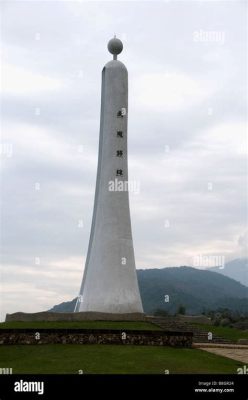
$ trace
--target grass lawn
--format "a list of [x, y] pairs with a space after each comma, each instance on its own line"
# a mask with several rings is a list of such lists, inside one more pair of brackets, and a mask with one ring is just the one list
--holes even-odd
[[248, 332], [243, 330], [238, 329], [229, 327], [223, 327], [210, 325], [206, 324], [202, 324], [194, 323], [193, 325], [209, 332], [211, 332], [215, 334], [224, 338], [229, 339], [236, 342], [240, 339], [248, 339]]
[[74, 321], [70, 322], [66, 321], [38, 321], [36, 322], [8, 322], [0, 323], [0, 328], [13, 329], [24, 329], [29, 328], [38, 329], [42, 328], [67, 329], [77, 329], [81, 328], [88, 329], [105, 329], [128, 330], [162, 330], [157, 326], [148, 322], [136, 321], [132, 322], [126, 321], [115, 321], [117, 322], [109, 321]]
[[0, 368], [12, 368], [14, 373], [36, 373], [61, 374], [65, 373], [72, 374], [78, 374], [80, 369], [86, 374], [164, 374], [168, 369], [170, 374], [185, 373], [217, 373], [236, 374], [239, 367], [244, 365], [240, 362], [229, 359], [196, 349], [192, 349], [152, 346], [94, 345], [64, 345], [56, 344], [54, 345], [22, 345], [0, 346]]

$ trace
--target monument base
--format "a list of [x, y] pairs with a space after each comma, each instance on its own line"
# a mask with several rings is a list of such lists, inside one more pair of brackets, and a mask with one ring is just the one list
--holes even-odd
[[142, 313], [114, 314], [110, 313], [92, 312], [87, 312], [65, 313], [48, 312], [28, 313], [19, 312], [11, 314], [6, 314], [5, 322], [16, 321], [28, 322], [45, 321], [147, 321], [146, 315]]

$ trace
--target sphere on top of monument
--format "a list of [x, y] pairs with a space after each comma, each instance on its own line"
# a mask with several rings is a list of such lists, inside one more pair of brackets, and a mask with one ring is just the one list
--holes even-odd
[[115, 37], [108, 42], [108, 48], [109, 52], [115, 56], [121, 53], [123, 49], [123, 44], [121, 40]]

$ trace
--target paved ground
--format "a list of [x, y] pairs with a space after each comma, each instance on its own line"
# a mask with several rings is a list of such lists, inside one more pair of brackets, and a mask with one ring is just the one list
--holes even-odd
[[203, 346], [201, 347], [200, 345], [196, 347], [199, 348], [205, 351], [206, 351], [229, 358], [246, 363], [248, 364], [248, 346], [240, 346], [230, 345], [232, 346], [224, 345], [218, 345], [218, 347], [213, 346], [215, 345], [209, 346]]

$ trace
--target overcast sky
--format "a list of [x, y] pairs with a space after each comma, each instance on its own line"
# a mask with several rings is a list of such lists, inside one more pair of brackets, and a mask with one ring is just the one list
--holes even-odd
[[119, 59], [125, 63], [129, 72], [129, 178], [139, 185], [138, 193], [130, 192], [132, 226], [137, 268], [158, 268], [170, 266], [193, 265], [197, 255], [222, 256], [227, 261], [246, 255], [245, 248], [247, 237], [247, 171], [246, 104], [246, 6], [246, 1], [171, 1], [158, 2], [150, 1], [106, 2], [14, 1], [1, 3], [1, 56], [2, 80], [1, 165], [2, 169], [1, 202], [2, 219], [1, 230], [2, 257], [1, 262], [1, 313], [20, 311], [31, 312], [45, 310], [58, 303], [72, 299], [78, 294], [86, 256], [92, 216], [97, 164], [100, 108], [101, 70], [111, 57], [107, 50], [107, 42], [115, 34], [123, 41], [124, 49]]

